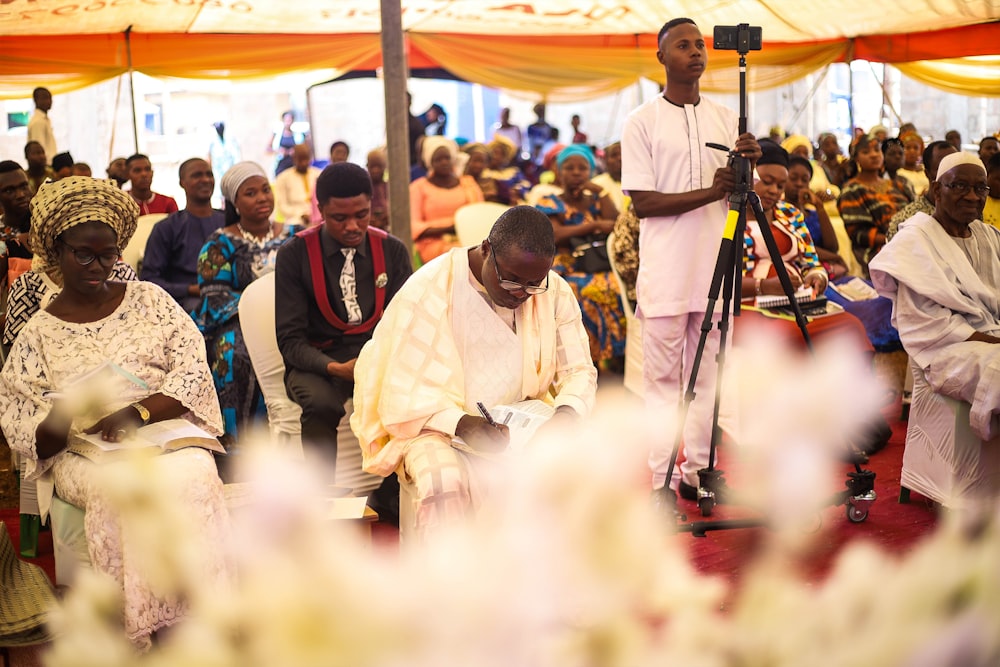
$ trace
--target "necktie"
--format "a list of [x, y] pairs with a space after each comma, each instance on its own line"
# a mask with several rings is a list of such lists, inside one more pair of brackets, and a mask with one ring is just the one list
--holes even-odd
[[354, 257], [356, 250], [353, 248], [342, 248], [341, 251], [345, 257], [345, 261], [342, 270], [339, 283], [348, 317], [348, 324], [357, 324], [361, 322], [363, 317], [357, 298], [354, 261]]

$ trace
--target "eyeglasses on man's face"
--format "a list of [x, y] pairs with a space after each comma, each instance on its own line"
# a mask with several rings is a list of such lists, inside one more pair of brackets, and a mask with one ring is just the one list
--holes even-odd
[[955, 192], [954, 193], [959, 196], [966, 196], [970, 191], [974, 191], [977, 196], [984, 197], [990, 192], [990, 187], [985, 184], [979, 184], [974, 186], [969, 183], [962, 181], [955, 182], [942, 184]]
[[118, 250], [103, 252], [98, 254], [86, 249], [78, 249], [65, 242], [60, 240], [61, 244], [70, 250], [73, 255], [76, 262], [82, 266], [87, 266], [97, 260], [103, 268], [112, 268], [121, 256]]
[[496, 260], [496, 255], [491, 242], [491, 249], [490, 253], [495, 269], [498, 281], [501, 288], [509, 292], [513, 292], [522, 291], [530, 295], [534, 295], [541, 294], [547, 291], [549, 282], [549, 277], [547, 272], [544, 285], [526, 285], [501, 278], [499, 266]]

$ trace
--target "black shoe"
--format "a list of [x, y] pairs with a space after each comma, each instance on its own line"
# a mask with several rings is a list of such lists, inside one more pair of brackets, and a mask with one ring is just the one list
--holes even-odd
[[844, 451], [841, 456], [841, 460], [847, 463], [859, 465], [863, 465], [869, 462], [869, 456], [865, 453], [852, 447]]
[[686, 516], [678, 512], [676, 505], [676, 497], [672, 489], [666, 486], [655, 489], [651, 491], [651, 500], [655, 513], [663, 519], [669, 522], [673, 522], [686, 520]]
[[[683, 499], [691, 501], [699, 501], [699, 487], [690, 485], [681, 480], [678, 487], [678, 495]], [[728, 504], [731, 495], [730, 489], [726, 483], [724, 478], [720, 478], [717, 487], [714, 491], [714, 499], [717, 504]]]
[[698, 488], [687, 483], [682, 480], [680, 480], [678, 488], [678, 494], [683, 499], [691, 501], [698, 501]]

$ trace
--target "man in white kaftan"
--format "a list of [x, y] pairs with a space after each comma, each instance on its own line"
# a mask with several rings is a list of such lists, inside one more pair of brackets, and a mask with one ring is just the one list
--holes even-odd
[[589, 346], [578, 303], [566, 282], [550, 270], [556, 247], [549, 219], [532, 207], [520, 206], [503, 213], [481, 246], [454, 249], [424, 266], [407, 281], [394, 298], [356, 362], [353, 428], [362, 446], [365, 471], [386, 476], [396, 470], [402, 482], [415, 488], [415, 527], [422, 531], [445, 525], [467, 515], [481, 500], [482, 487], [477, 469], [489, 465], [488, 460], [453, 447], [453, 438], [461, 438], [474, 450], [487, 453], [507, 446], [507, 427], [491, 425], [478, 414], [477, 403], [490, 406], [537, 398], [556, 408], [549, 427], [567, 418], [587, 415], [594, 405], [597, 373], [590, 359]]
[[942, 159], [931, 191], [936, 202], [933, 216], [920, 212], [901, 224], [898, 232], [870, 264], [872, 281], [879, 293], [893, 300], [893, 320], [905, 348], [924, 371], [934, 391], [971, 404], [970, 426], [985, 441], [1000, 434], [1000, 251], [1000, 231], [980, 221], [988, 189], [985, 169], [975, 157], [965, 153], [954, 153]]
[[[699, 80], [706, 66], [706, 46], [699, 28], [688, 18], [668, 21], [659, 32], [657, 58], [664, 67], [667, 83], [663, 94], [634, 110], [627, 119], [622, 134], [622, 188], [628, 192], [640, 221], [637, 315], [642, 319], [643, 385], [645, 402], [652, 419], [667, 421], [676, 411], [692, 369], [727, 213], [726, 196], [734, 190], [736, 175], [727, 165], [727, 153], [705, 146], [710, 142], [734, 148], [753, 161], [761, 154], [759, 146], [751, 134], [738, 135], [738, 115], [700, 95]], [[674, 435], [667, 430], [651, 443], [649, 460], [654, 490], [669, 485], [687, 500], [697, 499], [698, 470], [708, 466], [720, 335], [715, 327], [707, 336], [692, 403], [683, 427], [684, 463], [673, 470], [673, 479], [667, 480]], [[721, 312], [721, 299], [715, 309]]]

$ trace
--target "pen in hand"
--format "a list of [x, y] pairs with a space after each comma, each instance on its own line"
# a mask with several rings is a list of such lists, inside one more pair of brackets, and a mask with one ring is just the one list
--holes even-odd
[[487, 422], [491, 426], [496, 427], [497, 424], [485, 406], [482, 402], [477, 402], [477, 408], [481, 415]]

